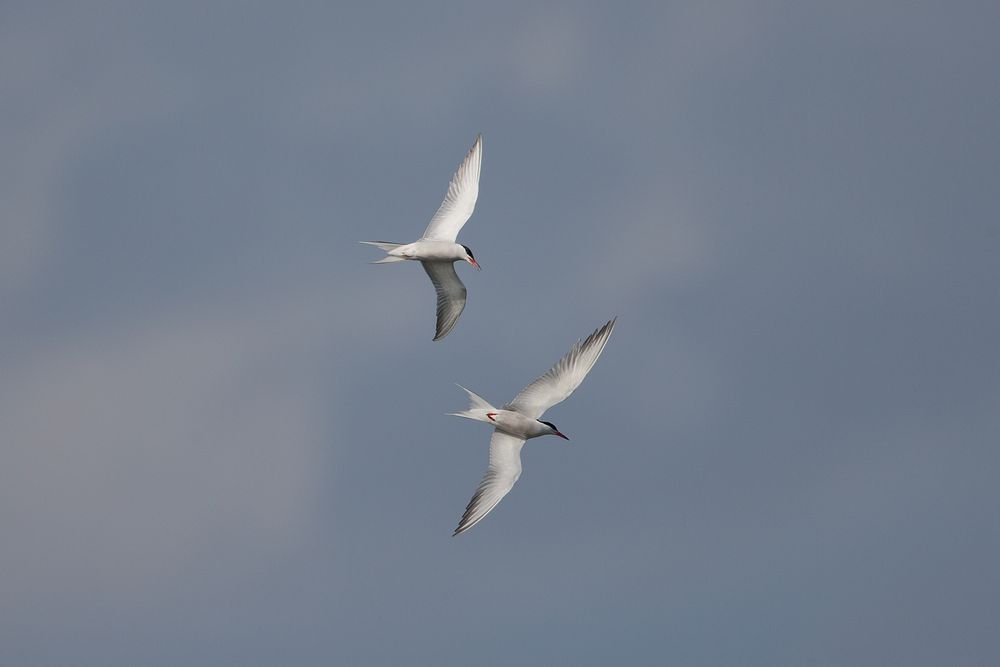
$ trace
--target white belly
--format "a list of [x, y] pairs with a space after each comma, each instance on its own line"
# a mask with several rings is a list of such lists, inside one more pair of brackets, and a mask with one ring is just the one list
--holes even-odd
[[393, 249], [389, 254], [414, 260], [443, 261], [449, 261], [464, 260], [466, 256], [465, 248], [459, 244], [445, 241], [421, 240]]
[[541, 436], [548, 432], [547, 428], [539, 422], [517, 412], [505, 410], [488, 411], [487, 416], [496, 426], [500, 430], [515, 436], [526, 439]]

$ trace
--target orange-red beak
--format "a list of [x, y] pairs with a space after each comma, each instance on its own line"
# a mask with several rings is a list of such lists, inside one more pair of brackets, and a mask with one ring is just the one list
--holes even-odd
[[478, 270], [482, 270], [476, 259], [472, 258], [468, 259], [472, 265]]
[[557, 431], [553, 434], [564, 439], [568, 441], [570, 439], [562, 433], [558, 431]]

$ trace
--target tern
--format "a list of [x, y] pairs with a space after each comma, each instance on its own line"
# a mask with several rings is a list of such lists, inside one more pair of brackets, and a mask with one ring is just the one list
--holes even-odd
[[457, 235], [473, 213], [478, 196], [482, 154], [482, 138], [480, 134], [452, 178], [443, 201], [419, 240], [408, 244], [362, 241], [361, 243], [375, 246], [387, 252], [386, 257], [371, 263], [378, 264], [414, 260], [421, 262], [437, 293], [437, 313], [435, 341], [443, 339], [454, 327], [465, 306], [467, 290], [457, 275], [454, 265], [455, 261], [467, 261], [477, 269], [481, 269], [470, 247], [456, 243]]
[[470, 501], [453, 535], [457, 535], [471, 528], [484, 518], [512, 488], [522, 472], [520, 452], [527, 439], [548, 435], [553, 435], [569, 440], [553, 423], [539, 419], [545, 411], [569, 397], [585, 378], [601, 354], [615, 326], [616, 318], [609, 321], [584, 340], [576, 342], [571, 350], [544, 374], [522, 389], [512, 401], [499, 410], [479, 395], [459, 385], [469, 395], [470, 409], [452, 415], [489, 423], [494, 429], [490, 444], [490, 461], [488, 469]]

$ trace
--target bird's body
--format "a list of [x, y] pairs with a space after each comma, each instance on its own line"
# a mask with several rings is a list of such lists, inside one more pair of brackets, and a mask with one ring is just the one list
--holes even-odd
[[544, 423], [515, 411], [501, 409], [487, 416], [495, 425], [496, 429], [508, 434], [516, 436], [525, 440], [551, 434], [553, 430]]
[[435, 262], [452, 262], [466, 259], [467, 251], [463, 245], [448, 241], [429, 239], [422, 239], [412, 243], [401, 245], [387, 252], [387, 257], [395, 257], [407, 260], [413, 260]]
[[490, 465], [471, 500], [454, 534], [458, 535], [472, 527], [486, 516], [510, 490], [521, 474], [520, 452], [526, 440], [546, 435], [553, 435], [569, 440], [553, 424], [539, 419], [546, 410], [567, 398], [579, 386], [601, 354], [615, 325], [614, 318], [583, 341], [578, 341], [568, 353], [548, 371], [519, 392], [513, 400], [501, 408], [497, 408], [475, 393], [462, 387], [470, 397], [470, 408], [452, 415], [489, 423], [495, 428], [490, 445]]
[[465, 306], [467, 291], [454, 269], [454, 261], [467, 261], [478, 269], [479, 265], [469, 247], [456, 243], [457, 234], [472, 214], [477, 200], [482, 153], [482, 137], [479, 136], [454, 175], [444, 200], [428, 225], [422, 238], [412, 243], [404, 244], [385, 242], [361, 242], [387, 251], [385, 257], [372, 263], [381, 264], [411, 260], [420, 261], [435, 287], [437, 294], [437, 323], [434, 341], [442, 339], [452, 330]]
[[461, 413], [451, 413], [454, 415], [488, 423], [493, 426], [499, 431], [525, 440], [546, 435], [553, 434], [551, 428], [545, 423], [516, 411], [500, 408], [495, 408], [491, 406], [487, 408], [472, 408]]

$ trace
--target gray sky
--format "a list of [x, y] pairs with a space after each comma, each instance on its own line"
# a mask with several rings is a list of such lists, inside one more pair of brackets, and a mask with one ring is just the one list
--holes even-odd
[[[0, 663], [24, 665], [388, 664], [979, 665], [1000, 663], [1000, 448], [1000, 204], [1000, 54], [995, 3], [943, 3], [455, 3], [181, 3], [3, 3], [0, 20]], [[465, 406], [457, 381], [501, 403], [614, 314], [621, 320], [603, 357], [574, 397], [547, 414], [573, 440], [539, 439], [525, 447], [522, 481], [493, 514], [460, 539], [449, 537], [486, 465], [488, 429], [444, 414]], [[480, 204], [459, 239], [473, 248], [485, 271], [460, 270], [470, 303], [452, 335], [432, 345], [434, 293], [419, 266], [368, 266], [378, 255], [358, 239], [412, 240], [421, 232], [477, 131], [485, 136]]]

